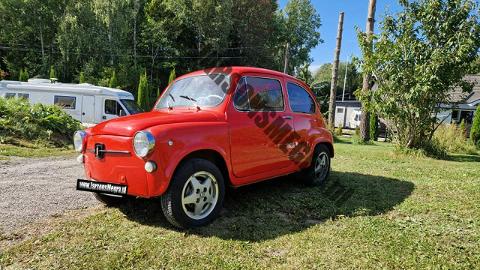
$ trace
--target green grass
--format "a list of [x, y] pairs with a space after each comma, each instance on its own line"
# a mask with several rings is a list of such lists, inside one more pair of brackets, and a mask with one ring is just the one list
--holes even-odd
[[32, 145], [26, 146], [22, 146], [7, 144], [0, 144], [0, 159], [7, 159], [11, 156], [20, 157], [30, 157], [28, 158], [37, 157], [41, 157], [60, 156], [72, 154], [74, 153], [73, 147], [69, 148], [59, 148], [38, 146]]
[[125, 268], [226, 269], [249, 269], [374, 268], [399, 269], [404, 268], [480, 269], [480, 161], [478, 156], [454, 156], [448, 161], [396, 154], [390, 144], [356, 145], [343, 142], [336, 144], [336, 156], [329, 184], [325, 187], [307, 188], [298, 183], [298, 179], [284, 178], [243, 188], [229, 192], [222, 216], [210, 226], [190, 231], [181, 231], [171, 228], [163, 218], [157, 201], [131, 201], [122, 207], [102, 210], [87, 217], [66, 221], [45, 235], [36, 237], [9, 248], [0, 254], [0, 265], [36, 269], [121, 269]]

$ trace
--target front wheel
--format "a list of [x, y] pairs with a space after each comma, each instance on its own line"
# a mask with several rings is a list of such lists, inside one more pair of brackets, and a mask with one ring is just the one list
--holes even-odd
[[177, 227], [184, 228], [199, 227], [207, 224], [214, 220], [218, 215], [222, 207], [225, 193], [225, 189], [224, 180], [221, 172], [215, 164], [207, 160], [194, 158], [183, 162], [177, 170], [172, 179], [168, 190], [161, 198], [161, 204], [162, 210], [167, 220], [173, 225]]
[[313, 186], [321, 185], [325, 183], [330, 173], [331, 167], [330, 153], [328, 148], [324, 145], [318, 145], [315, 149], [310, 167], [305, 170], [304, 173], [303, 178], [306, 184]]

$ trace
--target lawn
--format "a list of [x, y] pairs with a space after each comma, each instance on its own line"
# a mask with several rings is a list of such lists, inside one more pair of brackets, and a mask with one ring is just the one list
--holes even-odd
[[159, 268], [192, 269], [251, 269], [282, 268], [287, 269], [336, 268], [445, 268], [480, 269], [480, 156], [454, 156], [448, 161], [395, 154], [391, 145], [383, 143], [366, 146], [353, 145], [345, 142], [336, 144], [336, 156], [329, 184], [323, 187], [306, 188], [293, 178], [283, 178], [235, 190], [229, 192], [222, 215], [216, 222], [204, 228], [187, 231], [175, 230], [163, 219], [157, 201], [132, 201], [119, 208], [101, 209], [88, 216], [61, 222], [44, 235], [37, 236], [4, 250], [0, 255], [0, 265], [36, 269], [88, 269]]
[[28, 146], [23, 145], [1, 144], [0, 142], [0, 159], [7, 159], [11, 156], [20, 157], [30, 157], [28, 158], [37, 157], [41, 157], [60, 156], [72, 154], [74, 153], [73, 147], [67, 148], [60, 148], [46, 147], [35, 145], [26, 145]]

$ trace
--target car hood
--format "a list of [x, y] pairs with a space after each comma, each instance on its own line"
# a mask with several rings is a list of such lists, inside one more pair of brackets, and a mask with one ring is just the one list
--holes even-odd
[[219, 119], [218, 115], [214, 112], [201, 110], [202, 111], [195, 111], [191, 110], [187, 111], [179, 111], [175, 110], [171, 111], [155, 111], [127, 116], [114, 119], [103, 122], [91, 128], [91, 135], [111, 135], [132, 137], [137, 132], [154, 126], [174, 123], [197, 122], [207, 122], [218, 121]]

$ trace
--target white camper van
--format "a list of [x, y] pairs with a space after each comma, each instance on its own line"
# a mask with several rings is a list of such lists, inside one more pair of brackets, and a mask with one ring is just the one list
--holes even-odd
[[47, 79], [31, 79], [27, 82], [11, 81], [4, 80], [0, 81], [0, 97], [9, 98], [24, 98], [29, 100], [32, 104], [39, 103], [50, 105], [57, 105], [61, 107], [74, 118], [85, 124], [96, 124], [103, 121], [121, 116], [139, 113], [141, 111], [137, 106], [131, 93], [122, 90], [104, 87], [95, 86], [87, 83], [79, 84], [55, 83]]

